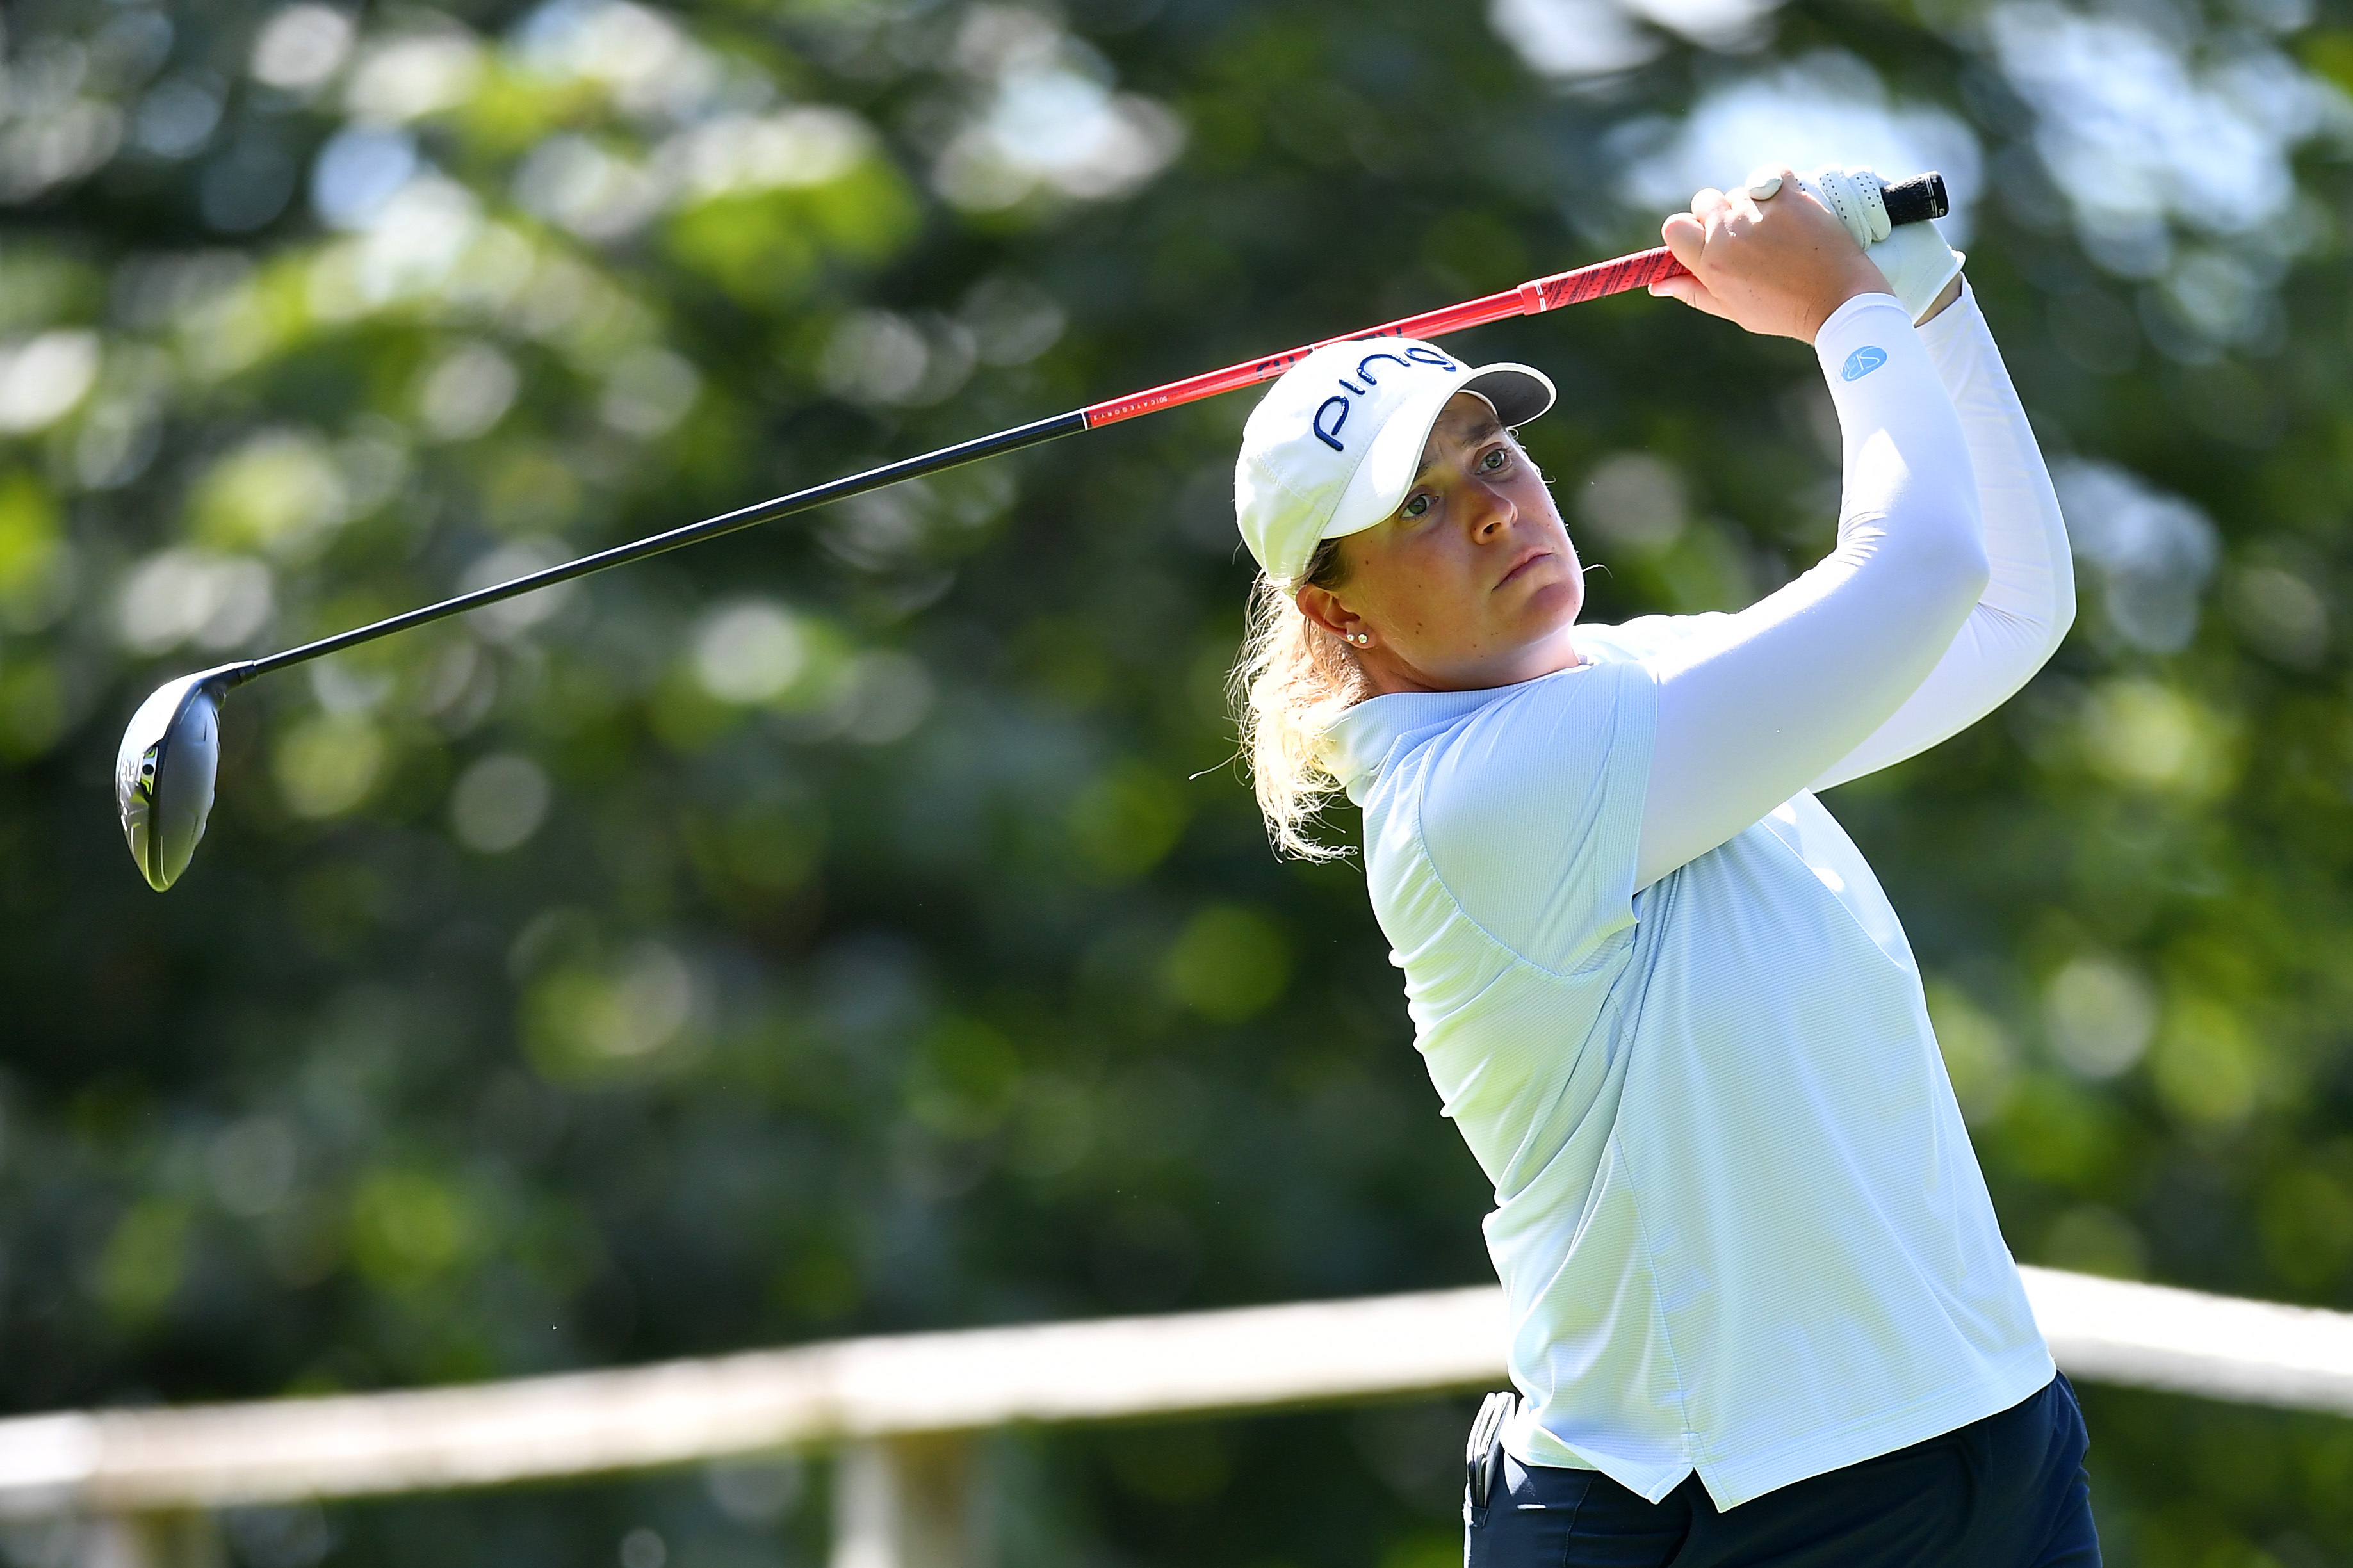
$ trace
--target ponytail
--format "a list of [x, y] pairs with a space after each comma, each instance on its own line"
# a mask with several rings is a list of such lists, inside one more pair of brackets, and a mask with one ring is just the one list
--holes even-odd
[[[1328, 731], [1345, 710], [1370, 693], [1356, 654], [1341, 637], [1301, 613], [1293, 597], [1261, 573], [1250, 590], [1244, 642], [1228, 680], [1228, 698], [1237, 724], [1240, 752], [1250, 762], [1256, 795], [1276, 854], [1316, 861], [1337, 858], [1346, 852], [1309, 836], [1318, 814], [1342, 785], [1329, 766]], [[1336, 588], [1345, 576], [1336, 539], [1321, 543], [1302, 576], [1305, 584]]]

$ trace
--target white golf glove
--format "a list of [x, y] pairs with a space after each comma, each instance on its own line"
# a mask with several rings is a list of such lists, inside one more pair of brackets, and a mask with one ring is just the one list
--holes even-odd
[[1949, 247], [1930, 221], [1892, 226], [1880, 194], [1886, 182], [1869, 168], [1829, 165], [1799, 178], [1802, 186], [1838, 216], [1887, 279], [1894, 293], [1916, 323], [1925, 317], [1947, 285], [1960, 272], [1966, 257]]

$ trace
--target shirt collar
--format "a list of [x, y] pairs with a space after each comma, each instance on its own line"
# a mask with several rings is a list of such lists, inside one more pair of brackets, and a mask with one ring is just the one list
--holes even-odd
[[1387, 759], [1398, 749], [1400, 741], [1450, 726], [1488, 703], [1589, 666], [1591, 660], [1525, 682], [1499, 688], [1451, 692], [1392, 693], [1368, 699], [1349, 709], [1325, 732], [1327, 766], [1356, 805], [1362, 807]]

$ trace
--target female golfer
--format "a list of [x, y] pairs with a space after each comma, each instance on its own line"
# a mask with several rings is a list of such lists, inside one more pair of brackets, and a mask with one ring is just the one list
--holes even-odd
[[1471, 366], [1422, 342], [1371, 339], [1317, 350], [1279, 381], [1249, 420], [1237, 475], [1239, 523], [1263, 572], [1236, 685], [1259, 795], [1278, 847], [1313, 856], [1312, 813], [1339, 788], [1363, 808], [1365, 868], [1434, 1084], [1496, 1190], [1484, 1232], [1509, 1302], [1509, 1370], [1518, 1393], [1486, 1465], [1475, 1442], [1466, 1516], [1472, 1564], [2094, 1565], [2081, 1416], [2037, 1330], [1947, 1083], [1906, 938], [1868, 865], [1814, 795], [1933, 746], [2006, 700], [2052, 653], [2073, 616], [2067, 539], [2032, 434], [1954, 257], [1924, 224], [1864, 250], [1875, 186], [1857, 171], [1814, 176], [1827, 206], [1784, 169], [1731, 195], [1704, 190], [1663, 231], [1691, 275], [1660, 289], [1749, 330], [1812, 342], [1843, 429], [1843, 495], [1836, 548], [1804, 575], [1740, 613], [1580, 626], [1582, 570], [1551, 494], [1511, 431], [1550, 405], [1552, 384], [1525, 365]]

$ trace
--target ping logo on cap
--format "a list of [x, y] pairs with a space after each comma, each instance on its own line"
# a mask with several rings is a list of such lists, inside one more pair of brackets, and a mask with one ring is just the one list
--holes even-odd
[[1235, 469], [1236, 521], [1244, 541], [1271, 582], [1291, 587], [1309, 566], [1322, 542], [1374, 528], [1394, 510], [1410, 485], [1431, 426], [1453, 393], [1465, 391], [1486, 402], [1504, 425], [1515, 425], [1538, 416], [1553, 402], [1554, 387], [1542, 373], [1518, 364], [1475, 366], [1421, 340], [1385, 333], [1328, 342], [1287, 358], [1287, 368], [1248, 417]]
[[1856, 349], [1845, 361], [1841, 372], [1841, 379], [1848, 382], [1859, 380], [1884, 363], [1887, 358], [1885, 352], [1877, 346], [1866, 346]]
[[1428, 345], [1417, 343], [1405, 348], [1402, 353], [1384, 349], [1366, 353], [1355, 366], [1355, 376], [1367, 384], [1360, 388], [1345, 376], [1334, 378], [1345, 394], [1336, 393], [1323, 401], [1311, 417], [1311, 427], [1317, 438], [1335, 451], [1345, 452], [1346, 448], [1340, 437], [1352, 406], [1351, 395], [1366, 396], [1379, 384], [1371, 368], [1377, 361], [1388, 360], [1409, 371], [1422, 365], [1451, 373], [1459, 368], [1455, 362]]

